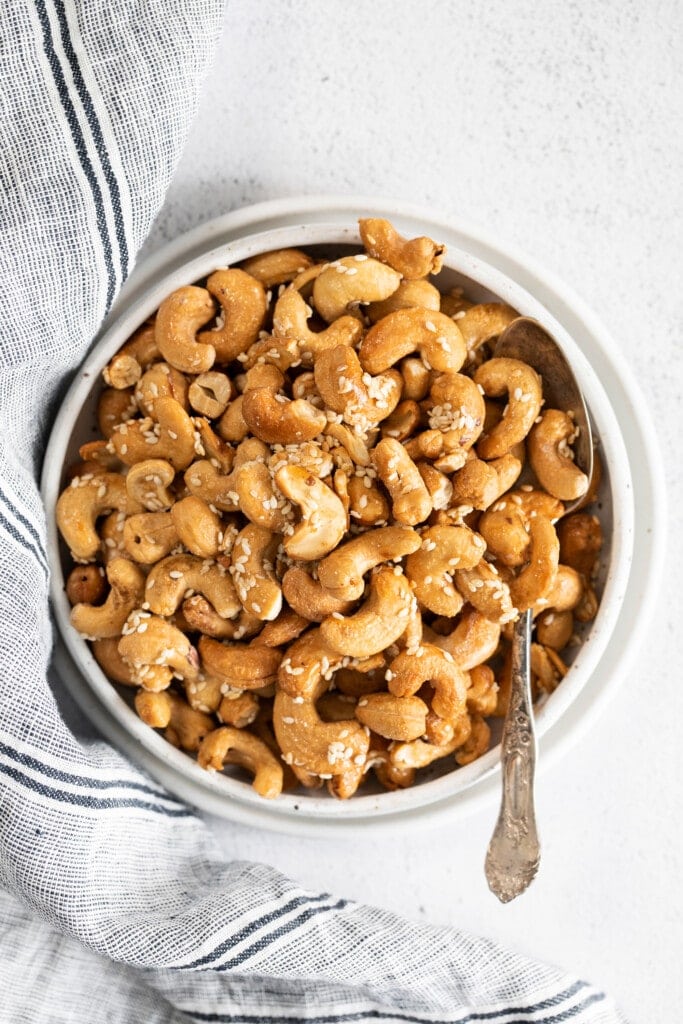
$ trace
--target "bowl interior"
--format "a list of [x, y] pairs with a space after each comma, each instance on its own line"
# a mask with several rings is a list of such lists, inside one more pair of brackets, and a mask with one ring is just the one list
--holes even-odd
[[[140, 720], [132, 708], [132, 694], [129, 688], [115, 686], [103, 675], [88, 646], [69, 624], [69, 605], [64, 592], [64, 579], [71, 566], [67, 549], [58, 536], [54, 521], [54, 506], [63, 486], [66, 467], [78, 460], [78, 447], [98, 435], [95, 412], [102, 385], [101, 370], [134, 329], [155, 311], [162, 299], [180, 284], [199, 283], [217, 267], [231, 265], [251, 255], [284, 246], [302, 246], [315, 255], [330, 258], [361, 250], [355, 224], [316, 224], [282, 228], [245, 237], [239, 241], [203, 252], [150, 285], [131, 306], [120, 308], [72, 383], [56, 420], [46, 454], [43, 489], [47, 509], [52, 573], [52, 600], [57, 623], [69, 653], [103, 706], [151, 757], [194, 779], [196, 785], [240, 803], [264, 805], [240, 771], [227, 769], [224, 774], [204, 773], [189, 756], [175, 749]], [[459, 285], [473, 301], [506, 301], [522, 314], [537, 317], [561, 342], [585, 393], [604, 467], [597, 508], [606, 537], [596, 586], [602, 603], [595, 621], [581, 628], [581, 644], [565, 652], [571, 664], [570, 671], [557, 690], [535, 706], [538, 736], [552, 726], [585, 686], [611, 634], [619, 610], [630, 557], [630, 482], [619, 429], [604, 390], [578, 346], [532, 296], [491, 266], [450, 246], [438, 284], [445, 290]], [[318, 792], [285, 794], [267, 806], [274, 817], [353, 818], [400, 813], [456, 794], [489, 775], [498, 765], [497, 735], [490, 750], [471, 765], [453, 770], [451, 759], [433, 764], [410, 789], [391, 793], [372, 787], [345, 803]]]

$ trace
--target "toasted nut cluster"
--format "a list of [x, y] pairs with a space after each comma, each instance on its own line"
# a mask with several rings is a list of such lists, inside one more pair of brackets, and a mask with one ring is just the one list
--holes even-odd
[[295, 248], [265, 253], [175, 290], [108, 363], [96, 414], [102, 438], [84, 445], [57, 505], [57, 524], [74, 563], [66, 585], [74, 627], [87, 639], [104, 673], [127, 691], [140, 718], [209, 771], [246, 770], [257, 793], [268, 799], [299, 785], [346, 799], [364, 785], [371, 771], [384, 789], [405, 788], [436, 761], [455, 770], [489, 749], [492, 719], [505, 713], [509, 693], [511, 624], [525, 608], [536, 616], [532, 669], [536, 695], [553, 691], [568, 669], [562, 654], [597, 611], [595, 584], [603, 539], [599, 519], [588, 510], [564, 517], [565, 501], [594, 499], [599, 479], [588, 482], [573, 463], [574, 424], [564, 411], [544, 408], [542, 381], [530, 365], [492, 356], [495, 339], [517, 314], [505, 303], [472, 303], [457, 289], [439, 286], [445, 246], [426, 238], [404, 239], [386, 219], [368, 218], [359, 223], [365, 249], [324, 263]]

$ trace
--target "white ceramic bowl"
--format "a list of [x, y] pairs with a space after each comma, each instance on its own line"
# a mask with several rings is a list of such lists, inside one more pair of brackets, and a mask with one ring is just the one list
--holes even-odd
[[624, 413], [632, 401], [633, 385], [610, 359], [610, 343], [599, 326], [572, 295], [516, 255], [503, 251], [480, 234], [407, 206], [350, 198], [344, 200], [324, 198], [262, 204], [221, 217], [179, 239], [133, 275], [67, 394], [55, 422], [45, 458], [43, 485], [49, 532], [53, 610], [63, 643], [57, 646], [56, 662], [73, 695], [103, 733], [178, 795], [207, 810], [235, 820], [298, 833], [338, 832], [362, 820], [364, 827], [394, 827], [434, 819], [440, 811], [464, 810], [498, 791], [491, 777], [499, 763], [497, 747], [472, 764], [401, 791], [360, 795], [345, 803], [316, 793], [284, 794], [272, 803], [261, 800], [243, 779], [203, 772], [195, 762], [142, 723], [120, 693], [104, 676], [85, 641], [71, 628], [63, 575], [69, 564], [55, 529], [54, 507], [63, 485], [63, 467], [76, 460], [78, 444], [93, 437], [94, 413], [102, 368], [138, 325], [154, 312], [164, 297], [176, 287], [199, 280], [215, 269], [277, 247], [358, 246], [357, 216], [386, 214], [406, 235], [427, 234], [447, 243], [448, 284], [463, 284], [469, 296], [481, 301], [498, 297], [541, 322], [563, 345], [586, 396], [606, 469], [601, 496], [603, 523], [607, 533], [600, 610], [564, 681], [536, 712], [537, 729], [541, 742], [541, 764], [582, 733], [589, 718], [616, 683], [628, 650], [629, 624], [634, 620], [632, 555], [646, 551], [646, 568], [639, 566], [638, 584], [640, 598], [655, 584], [658, 562], [657, 533], [646, 533], [645, 521], [634, 519], [634, 467], [638, 472], [639, 501], [654, 515], [660, 484], [656, 456], [646, 443], [647, 423], [627, 452], [624, 434], [635, 427]]

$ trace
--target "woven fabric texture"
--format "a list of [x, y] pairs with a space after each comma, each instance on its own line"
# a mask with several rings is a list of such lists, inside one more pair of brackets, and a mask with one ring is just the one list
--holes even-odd
[[223, 861], [201, 819], [103, 743], [78, 740], [65, 725], [46, 678], [51, 646], [44, 514], [36, 484], [45, 438], [59, 394], [86, 352], [127, 274], [161, 204], [194, 111], [201, 81], [214, 52], [222, 13], [220, 0], [17, 0], [5, 5], [0, 29], [2, 114], [0, 130], [0, 622], [0, 1024], [56, 1022], [299, 1022], [561, 1022], [612, 1024], [623, 1019], [604, 994], [550, 966], [526, 961], [481, 938], [403, 921], [392, 914], [325, 894], [306, 892], [268, 866]]

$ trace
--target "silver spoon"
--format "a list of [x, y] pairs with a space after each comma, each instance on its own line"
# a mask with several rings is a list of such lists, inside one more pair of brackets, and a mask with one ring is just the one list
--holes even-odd
[[[524, 611], [515, 624], [512, 645], [512, 664], [510, 701], [504, 724], [501, 745], [502, 798], [499, 816], [486, 854], [485, 871], [489, 887], [502, 903], [507, 903], [525, 891], [537, 873], [540, 860], [540, 848], [534, 811], [534, 776], [537, 747], [534, 727], [530, 680], [530, 650], [532, 626], [532, 610]], [[495, 348], [495, 356], [519, 359], [530, 365], [542, 376], [545, 408], [557, 408], [573, 414], [574, 423], [579, 429], [574, 447], [576, 464], [591, 480], [593, 466], [593, 446], [589, 417], [579, 386], [558, 343], [540, 324], [531, 318], [519, 317], [502, 332]], [[565, 506], [565, 515], [574, 510], [584, 498], [579, 498]]]

